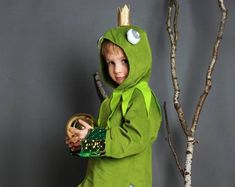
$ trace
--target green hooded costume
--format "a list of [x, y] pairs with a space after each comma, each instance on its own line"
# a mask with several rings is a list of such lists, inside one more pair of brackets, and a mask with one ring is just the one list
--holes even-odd
[[[152, 187], [152, 142], [156, 139], [161, 122], [161, 113], [159, 105], [156, 98], [148, 85], [148, 82], [150, 77], [152, 60], [151, 51], [146, 33], [140, 28], [133, 26], [120, 26], [107, 31], [99, 41], [100, 46], [104, 40], [108, 40], [122, 48], [128, 58], [129, 66], [129, 74], [122, 84], [116, 85], [109, 76], [106, 63], [101, 54], [101, 67], [104, 80], [114, 88], [113, 92], [110, 97], [104, 100], [101, 105], [99, 115], [97, 127], [92, 130], [82, 142], [81, 149], [77, 154], [82, 157], [89, 157], [87, 172], [85, 178], [78, 187]], [[127, 32], [133, 28], [134, 35], [137, 39], [137, 43], [133, 44], [127, 36]]]

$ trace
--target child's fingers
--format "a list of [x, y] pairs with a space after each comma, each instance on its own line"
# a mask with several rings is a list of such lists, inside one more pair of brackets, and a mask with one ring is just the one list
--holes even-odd
[[[79, 123], [84, 127], [83, 130], [78, 129], [74, 127], [70, 127], [68, 128], [68, 132], [70, 132], [71, 136], [69, 136], [70, 140], [72, 140], [74, 144], [75, 141], [77, 141], [77, 139], [84, 139], [86, 136], [89, 130], [93, 128], [89, 125], [89, 124], [82, 120], [79, 120]], [[74, 138], [76, 139], [73, 139]]]
[[73, 136], [75, 134], [77, 129], [74, 127], [69, 127], [68, 130]]
[[74, 127], [69, 127], [68, 131], [69, 131], [71, 135], [70, 139], [71, 138], [75, 136], [77, 136], [82, 133], [80, 132], [83, 130], [80, 130]]
[[73, 147], [72, 146], [71, 151], [76, 151], [80, 149], [80, 146], [75, 146], [77, 147]]
[[80, 142], [80, 138], [77, 136], [73, 136], [75, 137], [72, 137], [70, 141], [74, 144], [78, 142], [79, 140]]
[[70, 141], [68, 137], [65, 138], [65, 143], [68, 145]]
[[79, 118], [79, 123], [83, 125], [86, 129], [92, 129], [94, 127], [92, 127], [86, 122], [80, 119]]
[[75, 147], [79, 147], [80, 145], [80, 141], [77, 141], [76, 144], [75, 142], [73, 146]]

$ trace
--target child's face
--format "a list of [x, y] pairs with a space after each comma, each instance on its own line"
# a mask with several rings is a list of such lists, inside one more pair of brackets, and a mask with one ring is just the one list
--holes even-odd
[[127, 58], [125, 54], [121, 48], [118, 48], [118, 49], [114, 51], [112, 50], [108, 50], [108, 53], [104, 54], [105, 59], [108, 66], [108, 69], [109, 75], [113, 81], [119, 85], [127, 78], [129, 71], [128, 59]]

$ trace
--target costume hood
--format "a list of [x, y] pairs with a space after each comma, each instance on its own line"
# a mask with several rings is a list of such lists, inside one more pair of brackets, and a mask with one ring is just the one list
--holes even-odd
[[[98, 44], [100, 47], [105, 39], [110, 41], [118, 46], [123, 49], [127, 57], [129, 64], [129, 72], [128, 76], [121, 85], [117, 85], [110, 77], [108, 73], [107, 65], [104, 59], [101, 54], [101, 70], [103, 78], [106, 82], [117, 90], [125, 90], [137, 84], [141, 81], [145, 81], [148, 82], [150, 77], [152, 62], [152, 58], [151, 51], [148, 40], [146, 32], [140, 28], [135, 26], [118, 26], [120, 27], [113, 28], [105, 32], [103, 36], [100, 39]], [[132, 31], [131, 35], [128, 35], [128, 31]]]

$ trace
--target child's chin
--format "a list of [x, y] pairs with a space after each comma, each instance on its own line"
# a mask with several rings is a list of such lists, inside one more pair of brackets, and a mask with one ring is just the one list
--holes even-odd
[[121, 84], [123, 83], [125, 79], [117, 79], [115, 82], [120, 85]]
[[123, 81], [117, 81], [115, 82], [119, 85], [123, 83]]

